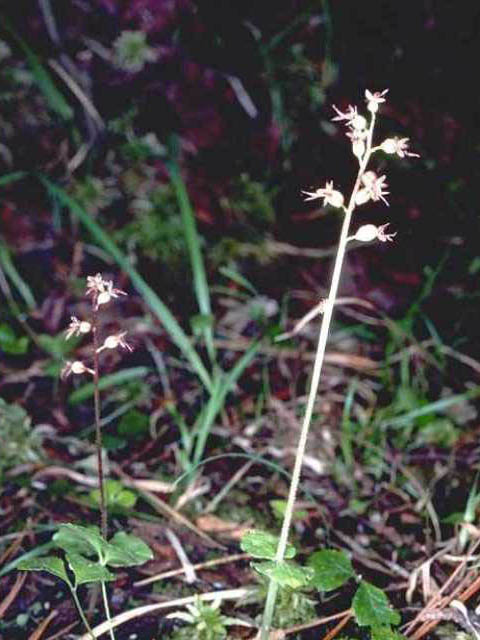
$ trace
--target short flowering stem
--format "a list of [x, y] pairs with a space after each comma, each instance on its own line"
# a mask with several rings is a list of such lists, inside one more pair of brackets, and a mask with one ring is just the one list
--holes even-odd
[[[355, 197], [361, 185], [361, 180], [369, 161], [371, 154], [373, 132], [375, 121], [375, 113], [372, 114], [366, 142], [366, 149], [363, 155], [348, 206], [346, 209], [339, 242], [338, 250], [335, 261], [330, 290], [324, 312], [317, 348], [307, 404], [300, 434], [285, 513], [276, 554], [276, 563], [284, 560], [301, 472], [306, 445], [320, 380], [326, 346], [343, 264], [352, 214], [355, 208]], [[269, 640], [278, 587], [278, 584], [270, 579], [260, 633], [260, 640]]]
[[94, 395], [94, 405], [97, 455], [98, 473], [98, 480], [100, 497], [101, 531], [103, 538], [107, 539], [108, 528], [107, 525], [107, 509], [106, 505], [104, 481], [102, 451], [102, 436], [100, 420], [100, 395], [99, 384], [98, 325], [98, 312], [95, 305], [93, 305], [92, 314], [93, 353], [93, 373]]

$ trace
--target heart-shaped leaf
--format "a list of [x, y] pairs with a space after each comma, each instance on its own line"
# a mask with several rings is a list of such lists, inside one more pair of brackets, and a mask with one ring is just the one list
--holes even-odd
[[[279, 540], [278, 537], [272, 534], [258, 530], [250, 530], [241, 538], [241, 549], [255, 558], [266, 559], [272, 560], [275, 558]], [[294, 557], [296, 553], [295, 547], [288, 543], [285, 553], [285, 558], [290, 559]]]
[[70, 553], [67, 557], [68, 564], [75, 576], [76, 586], [91, 582], [99, 582], [113, 580], [115, 577], [108, 569], [97, 562], [86, 558], [83, 556], [78, 554]]
[[360, 585], [352, 601], [352, 606], [358, 626], [367, 626], [379, 628], [384, 627], [391, 624], [396, 625], [400, 623], [400, 616], [398, 612], [391, 608], [387, 597], [382, 590], [364, 581]]
[[33, 571], [45, 571], [63, 580], [71, 586], [71, 583], [68, 577], [64, 563], [61, 559], [54, 556], [39, 556], [41, 557], [30, 558], [20, 561], [17, 566], [18, 570]]
[[106, 564], [113, 567], [123, 567], [141, 565], [153, 558], [153, 554], [151, 550], [145, 542], [136, 536], [128, 534], [124, 532], [118, 532], [107, 545], [105, 559]]
[[404, 636], [391, 629], [390, 627], [383, 626], [381, 627], [373, 627], [371, 630], [371, 640], [405, 640]]
[[100, 559], [104, 558], [104, 554], [106, 543], [100, 534], [97, 527], [86, 527], [78, 525], [68, 524], [62, 524], [54, 535], [53, 540], [57, 546], [61, 548], [68, 554], [78, 554], [88, 556], [96, 555]]
[[265, 562], [252, 563], [252, 567], [259, 573], [266, 576], [280, 585], [284, 587], [288, 587], [292, 589], [297, 589], [305, 586], [310, 583], [314, 573], [313, 569], [306, 567], [302, 567], [294, 563], [288, 562], [283, 562], [267, 561]]
[[324, 549], [316, 552], [311, 555], [308, 560], [308, 566], [314, 570], [314, 574], [311, 584], [321, 591], [329, 591], [337, 588], [343, 584], [349, 579], [354, 576], [354, 571], [351, 564], [350, 558], [343, 551], [329, 550]]

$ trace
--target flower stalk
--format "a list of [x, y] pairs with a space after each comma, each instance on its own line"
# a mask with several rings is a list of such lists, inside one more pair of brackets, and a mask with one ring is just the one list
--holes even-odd
[[[284, 560], [301, 473], [305, 450], [321, 376], [326, 346], [348, 241], [354, 239], [363, 241], [377, 239], [383, 242], [392, 240], [395, 234], [385, 234], [386, 224], [378, 228], [373, 225], [365, 225], [361, 227], [359, 237], [349, 235], [352, 215], [356, 207], [370, 200], [376, 201], [381, 200], [388, 205], [385, 199], [385, 176], [377, 177], [374, 172], [366, 170], [373, 152], [381, 149], [372, 147], [373, 133], [378, 105], [385, 101], [384, 95], [387, 91], [373, 93], [366, 91], [367, 108], [370, 113], [370, 121], [368, 128], [366, 119], [358, 115], [357, 108], [350, 106], [347, 112], [343, 113], [335, 107], [337, 116], [334, 120], [344, 121], [349, 129], [347, 135], [351, 140], [353, 153], [359, 160], [359, 168], [347, 207], [343, 207], [345, 214], [343, 221], [328, 297], [323, 305], [323, 316], [317, 346], [307, 403], [301, 429], [283, 522], [276, 553], [275, 561], [280, 563]], [[267, 593], [263, 617], [259, 635], [260, 640], [269, 640], [278, 588], [278, 582], [270, 580]], [[305, 192], [309, 200], [315, 197], [324, 198], [324, 203], [334, 206], [340, 201], [340, 197], [335, 195], [335, 205], [332, 201], [333, 183], [327, 183], [325, 189], [319, 189], [314, 192]], [[398, 147], [397, 154], [406, 150]]]

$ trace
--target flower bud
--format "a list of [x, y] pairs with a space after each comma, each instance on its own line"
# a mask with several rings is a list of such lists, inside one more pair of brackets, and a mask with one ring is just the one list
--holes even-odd
[[367, 126], [367, 121], [365, 117], [361, 115], [357, 114], [350, 122], [351, 126], [356, 130], [359, 131], [363, 131]]
[[365, 242], [369, 242], [376, 239], [378, 235], [378, 229], [375, 225], [371, 224], [367, 224], [360, 227], [353, 238], [358, 241]]
[[333, 190], [330, 195], [328, 201], [328, 202], [332, 207], [341, 208], [344, 204], [344, 197], [342, 193], [336, 190]]
[[352, 150], [354, 155], [360, 160], [362, 159], [366, 149], [365, 144], [363, 140], [354, 140], [352, 144]]
[[370, 200], [370, 194], [369, 189], [365, 188], [358, 191], [355, 197], [355, 205], [360, 206], [364, 204]]
[[396, 154], [398, 145], [395, 139], [390, 138], [385, 140], [384, 140], [382, 144], [380, 146], [381, 150], [388, 154]]

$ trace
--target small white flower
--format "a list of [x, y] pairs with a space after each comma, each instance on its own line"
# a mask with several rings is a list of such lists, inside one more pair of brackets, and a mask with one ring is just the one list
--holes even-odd
[[387, 89], [381, 92], [371, 92], [368, 90], [365, 91], [365, 96], [368, 110], [373, 114], [377, 113], [380, 104], [385, 102], [385, 98], [383, 96], [387, 94], [389, 90]]
[[316, 199], [323, 198], [323, 206], [330, 205], [337, 208], [341, 208], [344, 203], [344, 197], [342, 193], [338, 191], [333, 189], [333, 181], [329, 181], [331, 182], [326, 182], [325, 188], [320, 188], [313, 192], [303, 191], [301, 192], [308, 197], [304, 201], [308, 201]]
[[378, 176], [372, 171], [366, 171], [362, 177], [362, 182], [364, 187], [357, 192], [355, 199], [356, 204], [359, 205], [363, 204], [370, 200], [376, 201], [381, 200], [389, 207], [388, 203], [384, 196], [389, 194], [389, 192], [385, 190], [387, 186], [386, 181], [386, 175]]
[[351, 124], [356, 118], [360, 117], [357, 112], [357, 108], [349, 104], [347, 111], [345, 112], [340, 111], [334, 104], [333, 108], [337, 115], [336, 117], [332, 118], [332, 121], [345, 121], [348, 126], [354, 126]]
[[94, 371], [91, 369], [85, 366], [83, 362], [79, 361], [67, 361], [65, 366], [61, 372], [61, 377], [64, 379], [68, 377], [69, 375], [73, 374], [77, 375], [85, 373], [89, 373], [94, 376]]
[[91, 324], [86, 321], [81, 321], [77, 318], [75, 316], [71, 316], [71, 320], [69, 325], [66, 331], [65, 339], [69, 340], [68, 339], [73, 336], [77, 336], [89, 333], [91, 329]]
[[127, 334], [127, 332], [122, 332], [117, 334], [111, 335], [106, 338], [102, 346], [97, 349], [97, 353], [99, 353], [105, 349], [114, 349], [120, 347], [125, 349], [130, 352], [134, 349], [126, 342], [125, 337]]
[[379, 148], [383, 151], [388, 154], [397, 154], [400, 158], [409, 157], [420, 157], [419, 154], [413, 153], [408, 150], [409, 144], [409, 138], [404, 138], [392, 137], [394, 138], [389, 138], [383, 141]]
[[87, 276], [87, 284], [86, 295], [92, 295], [93, 297], [94, 308], [97, 310], [100, 305], [107, 304], [112, 298], [116, 298], [120, 295], [128, 295], [123, 291], [113, 287], [113, 282], [104, 280], [100, 274], [96, 274], [95, 276]]
[[382, 242], [391, 242], [397, 234], [395, 233], [389, 234], [385, 233], [386, 228], [390, 225], [387, 223], [378, 227], [372, 224], [363, 225], [357, 230], [356, 234], [348, 239], [353, 239], [362, 242], [368, 242], [372, 241], [376, 239]]

